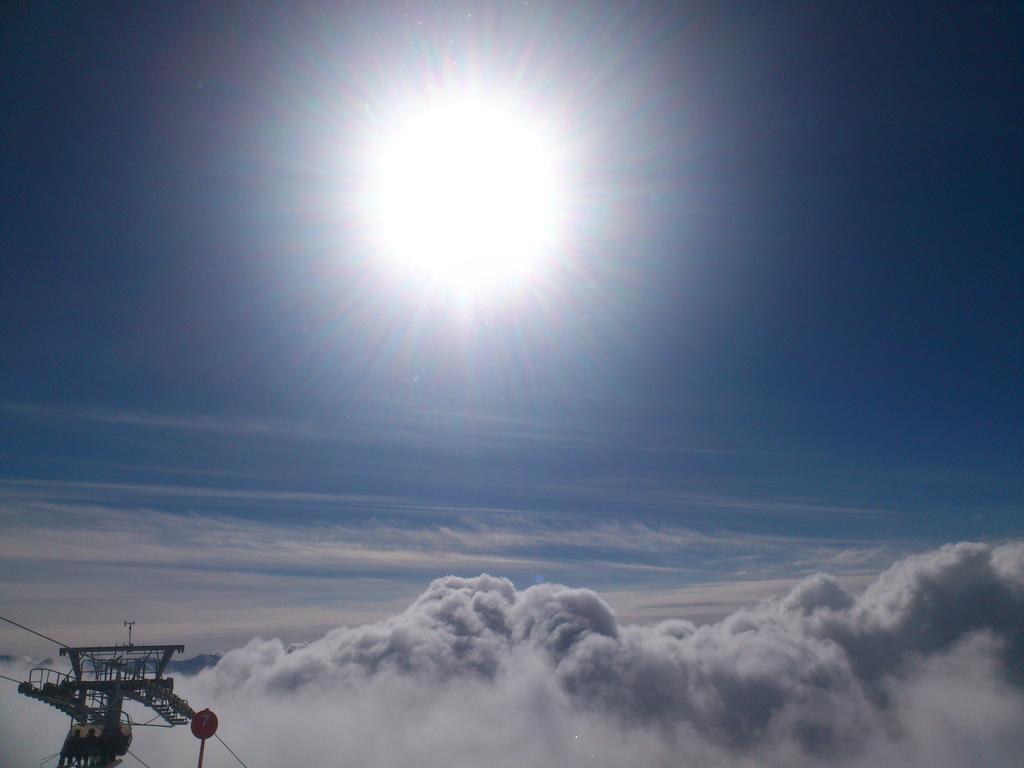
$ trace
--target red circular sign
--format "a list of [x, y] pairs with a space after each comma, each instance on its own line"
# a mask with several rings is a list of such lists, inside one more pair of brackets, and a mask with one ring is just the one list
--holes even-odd
[[215, 734], [218, 726], [218, 720], [216, 715], [209, 709], [205, 709], [196, 713], [191, 720], [191, 730], [194, 736], [203, 740], [210, 738]]

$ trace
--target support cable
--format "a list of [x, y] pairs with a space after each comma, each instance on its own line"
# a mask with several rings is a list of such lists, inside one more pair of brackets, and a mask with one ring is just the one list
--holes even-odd
[[161, 718], [161, 714], [157, 714], [149, 720], [144, 723], [132, 723], [132, 727], [141, 726], [147, 726], [151, 724], [156, 720]]
[[15, 626], [25, 630], [33, 634], [57, 645], [60, 647], [68, 647], [67, 645], [58, 641], [53, 638], [39, 632], [3, 616], [0, 616], [0, 619]]
[[215, 733], [214, 735], [217, 739], [228, 751], [238, 762], [244, 768], [248, 768], [244, 762], [238, 756], [226, 743], [221, 737], [221, 736]]
[[140, 763], [146, 768], [151, 768], [147, 763], [140, 758], [133, 752], [129, 749], [127, 753]]
[[0, 674], [0, 678], [2, 678], [19, 684], [23, 681], [4, 675]]

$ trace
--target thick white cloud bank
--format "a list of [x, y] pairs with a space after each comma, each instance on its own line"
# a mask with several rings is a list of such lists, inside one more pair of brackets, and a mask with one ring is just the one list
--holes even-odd
[[[951, 766], [1015, 764], [1024, 752], [1024, 545], [962, 544], [901, 560], [855, 598], [826, 574], [807, 578], [784, 597], [741, 610], [718, 623], [701, 626], [680, 619], [649, 626], [624, 626], [596, 593], [547, 583], [519, 591], [508, 580], [489, 576], [437, 579], [404, 613], [377, 624], [336, 630], [291, 652], [278, 640], [257, 640], [227, 654], [215, 668], [178, 684], [195, 706], [211, 706], [221, 717], [223, 736], [250, 766], [529, 766]], [[138, 729], [133, 749], [154, 768], [193, 760], [196, 746], [188, 731]], [[6, 696], [0, 735], [10, 745], [34, 703]], [[235, 763], [216, 743], [207, 751], [209, 767]], [[43, 755], [37, 742], [13, 764], [36, 764]]]

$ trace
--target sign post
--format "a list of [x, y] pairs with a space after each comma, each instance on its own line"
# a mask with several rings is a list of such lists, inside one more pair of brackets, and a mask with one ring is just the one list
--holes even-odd
[[215, 735], [218, 725], [218, 720], [216, 715], [209, 709], [205, 709], [196, 713], [192, 718], [190, 727], [193, 735], [201, 741], [198, 764], [198, 768], [202, 768], [206, 740]]

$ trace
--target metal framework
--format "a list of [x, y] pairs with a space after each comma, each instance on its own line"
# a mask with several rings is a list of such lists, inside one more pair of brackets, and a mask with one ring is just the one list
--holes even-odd
[[118, 645], [73, 648], [61, 646], [59, 654], [69, 658], [72, 670], [69, 675], [46, 667], [31, 670], [28, 680], [19, 684], [18, 692], [50, 705], [71, 717], [73, 723], [60, 752], [58, 768], [102, 768], [116, 763], [118, 758], [127, 752], [132, 737], [130, 717], [122, 710], [125, 699], [133, 700], [151, 709], [166, 722], [166, 727], [187, 723], [195, 713], [187, 702], [173, 693], [173, 679], [162, 676], [173, 654], [184, 650], [184, 645], [154, 645], [148, 646]]

